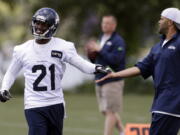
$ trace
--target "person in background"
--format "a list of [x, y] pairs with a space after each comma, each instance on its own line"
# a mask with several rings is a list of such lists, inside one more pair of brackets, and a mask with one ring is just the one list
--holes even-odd
[[91, 74], [101, 72], [106, 72], [106, 69], [100, 65], [96, 65], [89, 62], [85, 60], [77, 54], [76, 50], [73, 43], [62, 39], [61, 38], [53, 37], [58, 27], [59, 23], [59, 16], [55, 10], [51, 8], [41, 8], [33, 15], [32, 19], [31, 28], [34, 39], [28, 41], [20, 45], [14, 47], [13, 58], [11, 63], [3, 79], [2, 83], [2, 87], [0, 91], [0, 101], [5, 102], [11, 98], [10, 91], [9, 91], [15, 80], [17, 75], [22, 68], [23, 70], [25, 79], [24, 100], [24, 106], [26, 119], [29, 127], [29, 131], [28, 135], [62, 135], [63, 123], [65, 111], [64, 104], [65, 104], [61, 82], [64, 73], [66, 68], [65, 63], [68, 63], [82, 71], [82, 72]]
[[99, 83], [104, 81], [107, 79], [121, 77], [126, 78], [124, 77], [129, 77], [133, 76], [142, 75], [145, 79], [151, 76], [153, 77], [154, 84], [155, 90], [155, 94], [154, 99], [151, 110], [152, 114], [152, 118], [150, 130], [150, 135], [177, 135], [180, 128], [180, 70], [180, 61], [179, 63], [180, 57], [180, 10], [176, 8], [167, 8], [162, 11], [160, 20], [158, 21], [159, 27], [158, 31], [162, 35], [160, 42], [153, 46], [148, 54], [143, 60], [138, 62], [134, 67], [128, 68], [122, 71], [114, 73], [113, 72], [95, 82]]
[[[85, 47], [87, 54], [88, 58], [93, 62], [97, 64], [100, 64], [111, 69], [112, 71], [117, 72], [123, 70], [125, 67], [125, 53], [126, 47], [125, 43], [123, 39], [116, 31], [117, 23], [117, 19], [112, 15], [106, 15], [102, 17], [101, 27], [103, 33], [100, 38], [100, 39], [98, 44], [96, 40], [92, 39], [88, 41]], [[105, 117], [104, 134], [105, 135], [113, 135], [113, 131], [115, 127], [117, 128], [120, 134], [120, 135], [124, 135], [124, 130], [123, 126], [119, 112], [122, 111], [122, 106], [124, 82], [122, 78], [120, 77], [115, 77], [117, 78], [112, 78], [96, 83], [96, 92], [97, 98], [99, 105], [99, 109]], [[106, 74], [99, 73], [95, 75], [95, 80], [101, 79]]]

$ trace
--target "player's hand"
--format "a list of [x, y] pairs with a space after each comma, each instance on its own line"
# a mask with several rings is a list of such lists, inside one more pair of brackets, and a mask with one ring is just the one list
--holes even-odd
[[9, 91], [7, 90], [1, 90], [0, 93], [0, 102], [5, 102], [11, 98], [12, 98], [12, 97]]
[[113, 78], [116, 77], [116, 73], [112, 72], [108, 73], [107, 75], [100, 79], [95, 81], [97, 83], [98, 83], [105, 80], [109, 78]]
[[110, 68], [105, 67], [101, 65], [96, 65], [95, 70], [95, 74], [98, 73], [102, 73], [107, 74], [111, 72]]

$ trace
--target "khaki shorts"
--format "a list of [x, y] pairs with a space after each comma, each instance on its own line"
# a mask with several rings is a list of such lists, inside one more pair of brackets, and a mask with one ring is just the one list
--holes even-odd
[[122, 107], [123, 95], [124, 81], [122, 80], [119, 81], [111, 82], [103, 85], [101, 86], [96, 85], [96, 93], [97, 99], [99, 106], [99, 110], [102, 112], [110, 111], [113, 112], [120, 112], [122, 111]]

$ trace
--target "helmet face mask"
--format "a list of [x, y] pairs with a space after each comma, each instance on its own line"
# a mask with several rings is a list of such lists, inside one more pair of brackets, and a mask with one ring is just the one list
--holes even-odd
[[[55, 34], [59, 24], [59, 17], [55, 10], [54, 10], [50, 8], [42, 8], [40, 9], [36, 12], [32, 18], [31, 28], [33, 36], [36, 38], [34, 39], [49, 39]], [[41, 28], [40, 28], [37, 26], [41, 24], [41, 25], [45, 25], [44, 28], [45, 26], [47, 30], [45, 30]]]

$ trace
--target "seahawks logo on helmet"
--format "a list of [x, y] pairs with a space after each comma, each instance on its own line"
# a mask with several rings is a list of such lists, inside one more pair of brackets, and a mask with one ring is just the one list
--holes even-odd
[[[59, 17], [57, 13], [54, 9], [48, 8], [42, 8], [40, 9], [33, 15], [32, 20], [31, 26], [32, 34], [36, 39], [49, 39], [55, 34], [59, 24]], [[36, 31], [35, 24], [38, 21], [40, 21], [48, 24], [48, 28], [44, 33], [40, 34], [39, 35]]]

